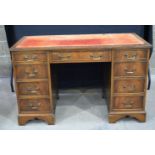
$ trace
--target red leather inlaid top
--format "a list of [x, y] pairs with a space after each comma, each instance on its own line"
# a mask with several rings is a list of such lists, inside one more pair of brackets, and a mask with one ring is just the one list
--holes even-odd
[[144, 44], [142, 40], [138, 39], [135, 35], [131, 34], [104, 34], [106, 35], [100, 34], [94, 34], [90, 35], [59, 35], [41, 36], [28, 36], [23, 39], [16, 47], [17, 48], [30, 48], [45, 47], [49, 47], [66, 46], [86, 46], [105, 45], [119, 45]]

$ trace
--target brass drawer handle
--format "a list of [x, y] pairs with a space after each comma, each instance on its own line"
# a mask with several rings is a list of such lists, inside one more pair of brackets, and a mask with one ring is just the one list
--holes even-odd
[[40, 106], [41, 103], [35, 102], [33, 103], [29, 103], [27, 107], [31, 109], [32, 110], [38, 110]]
[[70, 56], [72, 55], [64, 56], [59, 55], [59, 57], [58, 55], [59, 59], [64, 60], [68, 60], [72, 57]]
[[27, 71], [25, 71], [26, 75], [30, 78], [36, 77], [37, 73], [38, 75], [38, 70], [33, 68], [32, 71], [33, 72]]
[[125, 104], [125, 108], [133, 108], [133, 105], [129, 104]]
[[127, 101], [122, 104], [126, 107], [124, 108], [133, 108], [134, 102], [135, 101]]
[[128, 91], [135, 91], [136, 86], [134, 85], [127, 85], [129, 86], [125, 85], [123, 87], [124, 89], [128, 89]]
[[37, 94], [39, 92], [36, 90], [30, 90], [30, 93], [33, 94]]
[[132, 56], [129, 56], [127, 52], [124, 56], [125, 56], [127, 60], [136, 60], [137, 56], [137, 54], [133, 54]]
[[28, 55], [24, 55], [24, 60], [28, 62], [33, 61], [34, 61], [38, 58], [37, 55], [32, 55], [31, 57]]
[[29, 101], [28, 106], [32, 107], [33, 106], [40, 106], [41, 103], [39, 102], [30, 102]]
[[39, 107], [32, 106], [31, 109], [34, 110], [38, 110]]
[[124, 70], [126, 74], [134, 74], [136, 70], [137, 69], [133, 69], [129, 70], [130, 69], [126, 68]]
[[90, 55], [90, 59], [91, 58], [95, 60], [99, 60], [103, 58], [103, 56], [99, 55], [101, 56], [95, 55]]
[[35, 94], [39, 93], [39, 89], [40, 91], [39, 87], [33, 88], [35, 87], [29, 87], [27, 88], [26, 89], [27, 94], [28, 93]]

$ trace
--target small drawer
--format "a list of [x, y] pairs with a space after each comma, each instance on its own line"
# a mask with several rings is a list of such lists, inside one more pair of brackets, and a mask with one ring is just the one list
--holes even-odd
[[118, 51], [114, 51], [113, 55], [114, 53], [114, 61], [118, 61], [116, 62], [123, 61], [146, 61], [147, 59], [147, 51], [145, 50], [122, 50]]
[[49, 95], [49, 89], [48, 82], [19, 82], [18, 84], [17, 82], [18, 94], [21, 95], [32, 95], [30, 96], [35, 95]]
[[35, 61], [42, 62], [47, 62], [47, 54], [44, 52], [32, 52], [28, 51], [30, 52], [13, 52], [13, 61], [19, 62], [17, 61], [22, 62], [29, 62], [27, 63], [33, 62], [37, 62]]
[[111, 60], [111, 51], [93, 51], [91, 52], [80, 52], [80, 59], [83, 60], [93, 62], [98, 62], [96, 61], [103, 62], [101, 61], [106, 62], [110, 62]]
[[115, 110], [143, 110], [144, 105], [143, 104], [144, 97], [142, 96], [116, 96], [118, 97], [114, 97], [113, 100], [113, 104], [112, 109]]
[[52, 62], [61, 62], [59, 63], [67, 62], [71, 62], [77, 60], [79, 60], [79, 53], [77, 52], [69, 52], [63, 51], [65, 52], [53, 52], [50, 57], [51, 57]]
[[43, 112], [51, 112], [51, 108], [49, 99], [20, 99], [19, 102], [19, 111], [22, 112], [28, 112], [30, 113], [41, 112], [45, 113]]
[[124, 80], [120, 79], [122, 80], [115, 80], [114, 83], [114, 93], [139, 93], [144, 92], [145, 86], [145, 80], [143, 79], [122, 79]]
[[48, 78], [48, 76], [47, 65], [45, 64], [39, 64], [35, 65], [37, 64], [30, 65], [26, 64], [28, 65], [24, 64], [17, 64], [15, 65], [16, 73], [16, 78], [19, 79], [44, 79]]
[[146, 74], [147, 63], [141, 62], [133, 62], [135, 63], [131, 62], [127, 62], [125, 63], [114, 63], [114, 76], [143, 76], [143, 78]]

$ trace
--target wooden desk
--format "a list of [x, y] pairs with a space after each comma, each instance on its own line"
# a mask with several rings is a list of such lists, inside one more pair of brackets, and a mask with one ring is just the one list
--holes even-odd
[[111, 62], [104, 68], [105, 84], [104, 88], [105, 92], [105, 96], [108, 103], [109, 117], [109, 122], [113, 123], [122, 118], [129, 116], [133, 117], [142, 122], [144, 122], [146, 117], [145, 106], [147, 83], [147, 79], [149, 55], [151, 45], [135, 34], [92, 34], [88, 35], [72, 35], [30, 36], [24, 37], [11, 48], [12, 60], [14, 71], [14, 76], [16, 83], [16, 91], [19, 110], [18, 120], [20, 125], [24, 125], [29, 120], [36, 119], [40, 119], [48, 122], [48, 124], [54, 124], [55, 120], [54, 110], [55, 108], [55, 101], [54, 76], [51, 70], [50, 64], [69, 63], [82, 63]]

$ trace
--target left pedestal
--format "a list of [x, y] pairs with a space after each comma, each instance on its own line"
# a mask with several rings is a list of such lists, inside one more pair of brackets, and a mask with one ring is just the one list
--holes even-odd
[[19, 113], [18, 118], [19, 125], [23, 125], [27, 123], [30, 120], [38, 119], [41, 120], [46, 121], [49, 125], [54, 124], [55, 120], [54, 115], [53, 105], [51, 91], [52, 87], [51, 87], [50, 66], [48, 62], [48, 53], [45, 51], [37, 51], [33, 52], [29, 51], [17, 52], [19, 51], [15, 51], [13, 52], [12, 53], [12, 58], [13, 64], [14, 76], [16, 83], [16, 92], [18, 104], [18, 109]]

